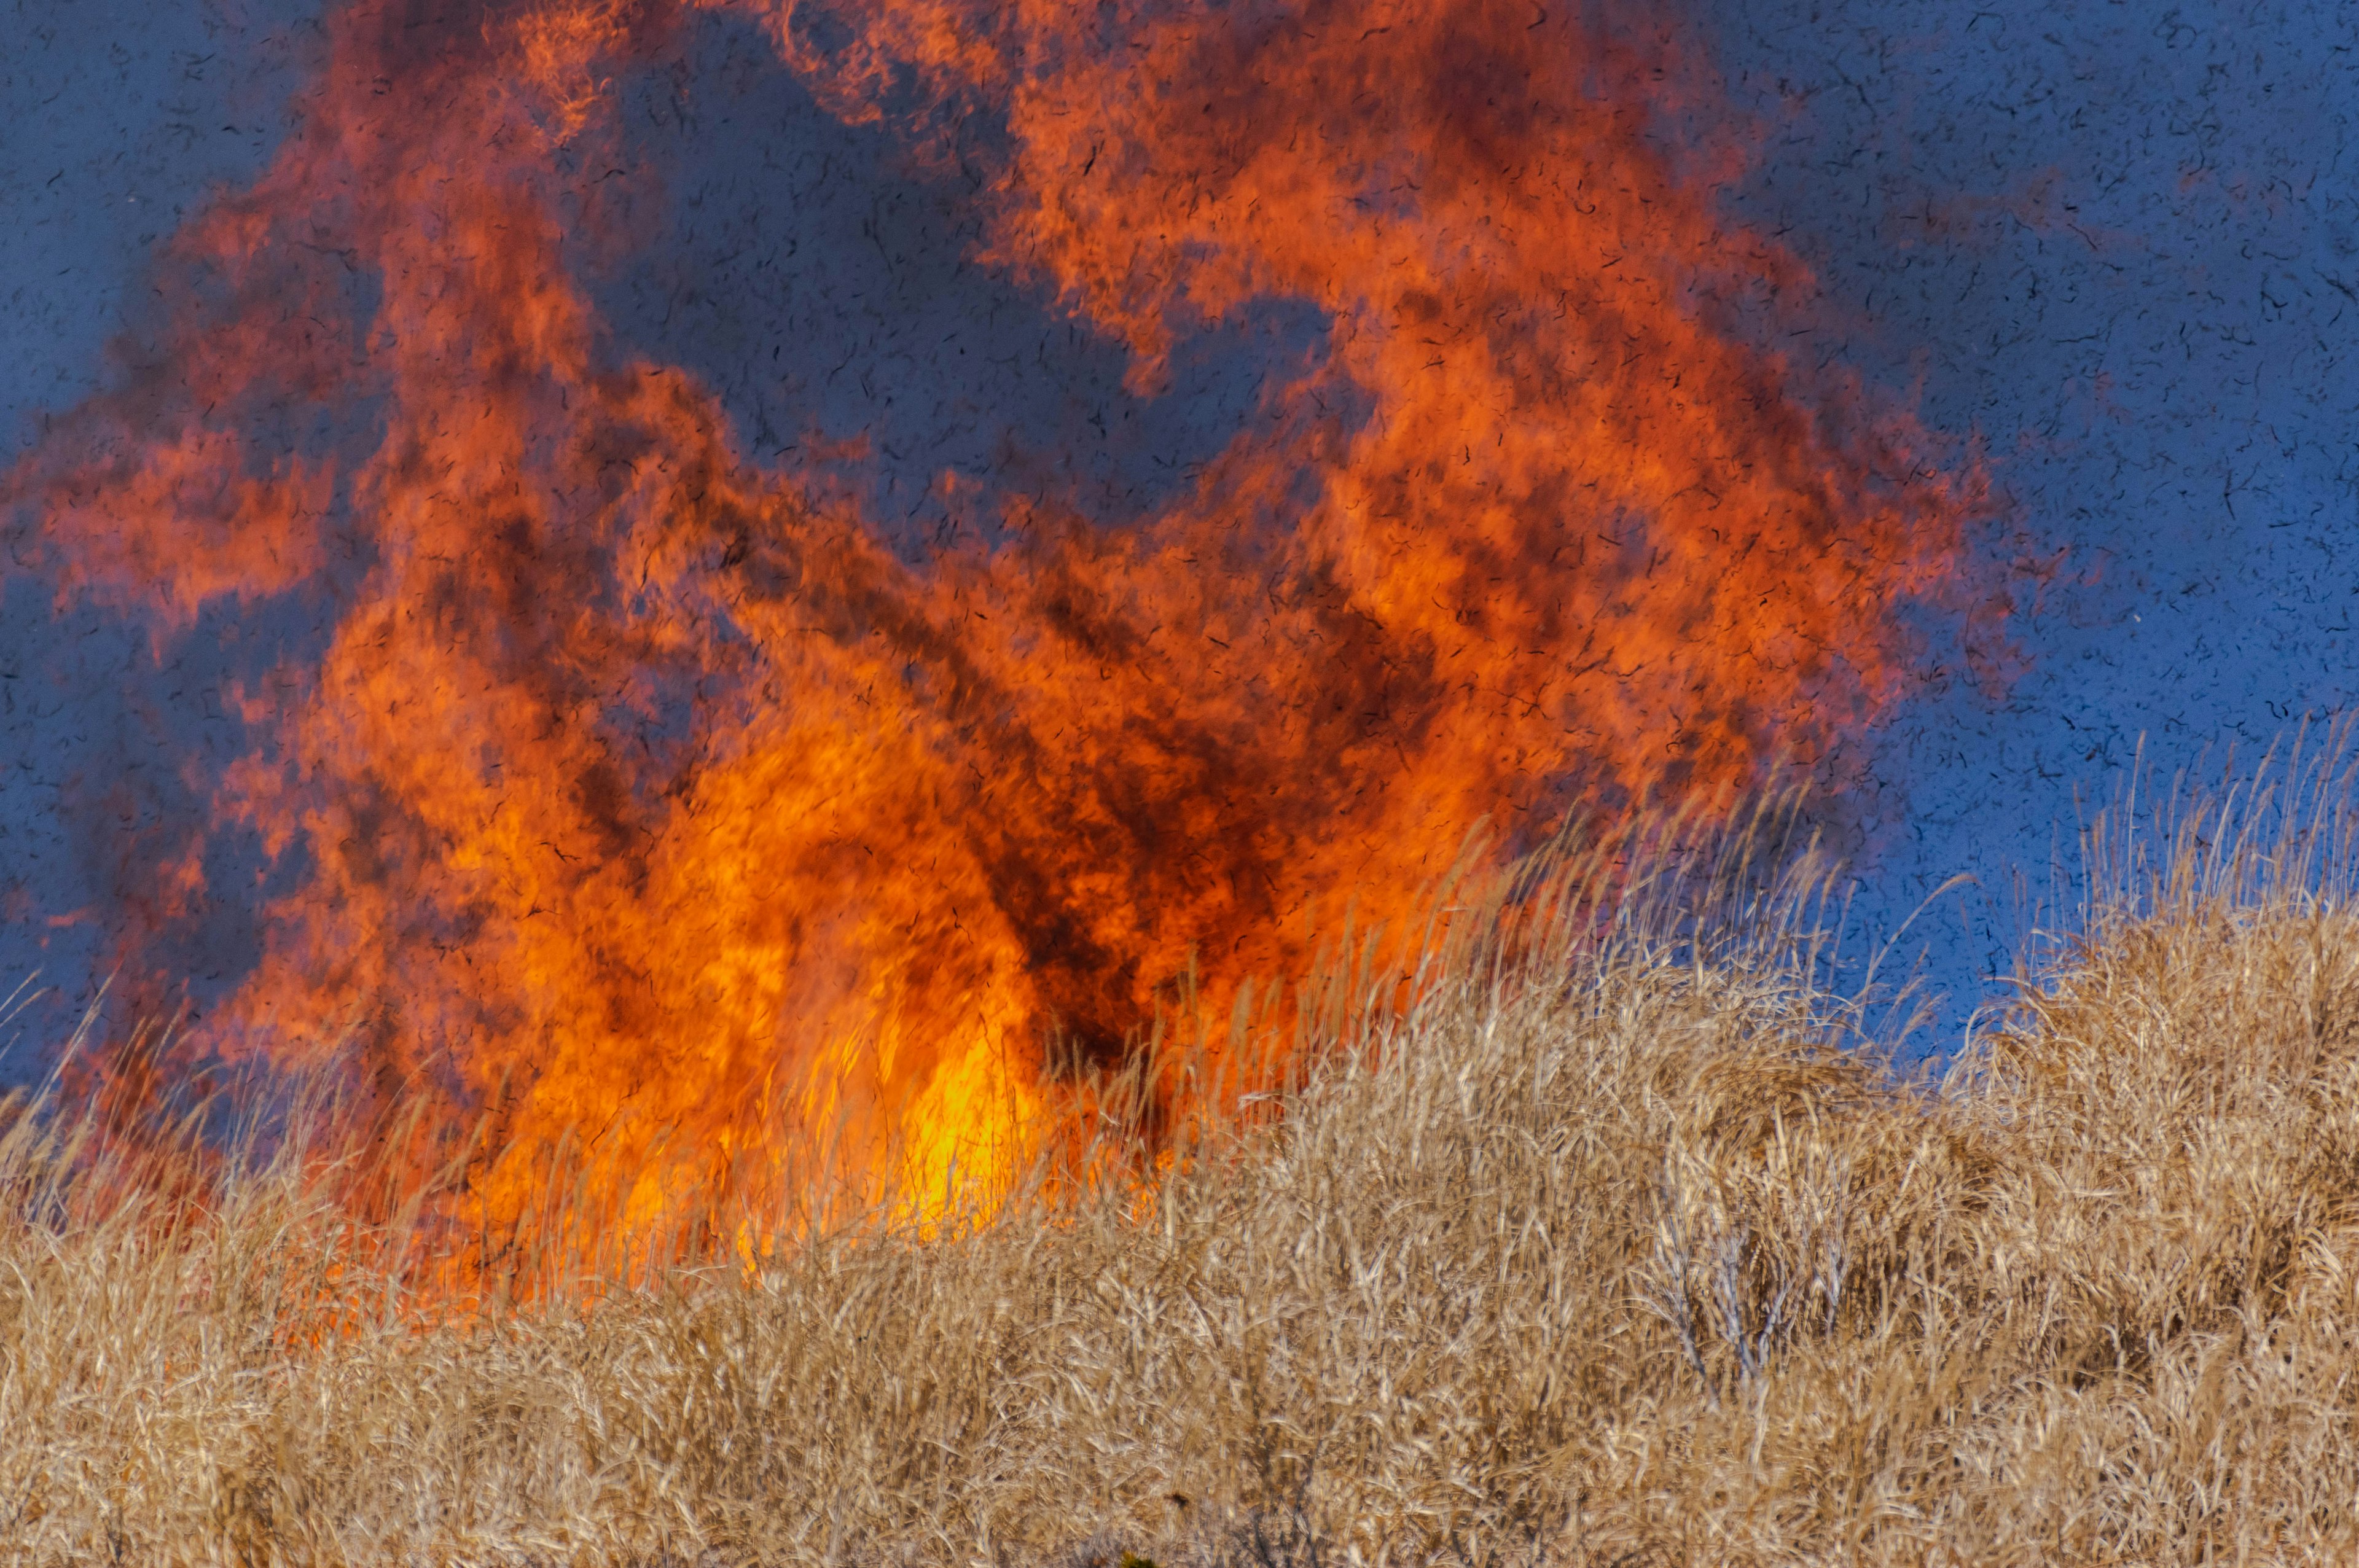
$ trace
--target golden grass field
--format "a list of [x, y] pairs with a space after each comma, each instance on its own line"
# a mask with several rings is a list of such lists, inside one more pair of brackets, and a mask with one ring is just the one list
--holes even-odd
[[2158, 838], [2101, 824], [2071, 928], [2027, 952], [2019, 1002], [1981, 1024], [1939, 1080], [1907, 1080], [1880, 1065], [1907, 1010], [1829, 993], [1813, 864], [1766, 879], [1737, 846], [1700, 871], [1617, 838], [1527, 873], [1512, 899], [1462, 897], [1408, 1005], [1354, 1009], [1300, 1051], [1298, 1080], [1229, 1124], [1185, 1130], [1152, 1183], [1043, 1181], [967, 1222], [852, 1224], [778, 1250], [765, 1268], [684, 1266], [657, 1284], [434, 1316], [406, 1304], [380, 1229], [347, 1224], [311, 1162], [281, 1152], [169, 1207], [50, 1096], [12, 1105], [0, 1157], [0, 1557], [10, 1563], [2116, 1563], [2359, 1562], [2359, 916], [2348, 904], [2348, 775], [2331, 759], [2182, 812]]

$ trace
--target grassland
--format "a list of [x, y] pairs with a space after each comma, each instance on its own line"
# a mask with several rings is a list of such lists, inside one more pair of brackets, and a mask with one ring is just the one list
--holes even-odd
[[2071, 928], [2027, 951], [2018, 1000], [1976, 1030], [1937, 1080], [1889, 1069], [1890, 1005], [1830, 989], [1811, 862], [1678, 858], [1620, 837], [1529, 872], [1509, 896], [1460, 897], [1418, 990], [1325, 1012], [1283, 1092], [1217, 1124], [1180, 1129], [1151, 1182], [1042, 1180], [964, 1222], [851, 1224], [780, 1249], [757, 1271], [724, 1255], [645, 1286], [431, 1315], [406, 1298], [383, 1227], [354, 1225], [300, 1140], [174, 1192], [54, 1095], [13, 1103], [0, 1152], [0, 1560], [32, 1563], [2062, 1563], [2359, 1561], [2359, 914], [2349, 903], [2347, 774], [2304, 763], [2288, 784], [2186, 810], [2158, 837], [2103, 827]]

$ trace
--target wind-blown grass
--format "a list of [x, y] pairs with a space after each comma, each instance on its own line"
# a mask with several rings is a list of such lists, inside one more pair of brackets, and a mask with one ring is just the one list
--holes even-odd
[[2330, 763], [2299, 765], [2289, 786], [2190, 808], [2157, 839], [2101, 825], [2089, 901], [2072, 931], [2030, 954], [2018, 1001], [1974, 1033], [1939, 1082], [1903, 1080], [1872, 1047], [1890, 1028], [1826, 987], [1807, 860], [1771, 878], [1738, 855], [1692, 870], [1625, 837], [1452, 911], [1419, 988], [1343, 1010], [1277, 1097], [1180, 1127], [1150, 1179], [1044, 1179], [965, 1223], [872, 1221], [783, 1246], [756, 1271], [728, 1252], [642, 1287], [432, 1315], [403, 1296], [418, 1242], [351, 1219], [311, 1140], [172, 1185], [50, 1098], [16, 1102], [0, 1144], [0, 1541], [14, 1562], [398, 1563], [1341, 1562], [1643, 1563], [2359, 1562], [2359, 922], [2349, 907], [2347, 779]]

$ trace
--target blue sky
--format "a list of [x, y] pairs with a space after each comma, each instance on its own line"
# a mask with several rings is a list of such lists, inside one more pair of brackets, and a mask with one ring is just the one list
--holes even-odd
[[[1731, 205], [1814, 263], [1846, 334], [1811, 346], [1918, 398], [1930, 426], [1983, 436], [2015, 524], [2040, 551], [2065, 551], [2060, 579], [2016, 624], [2027, 662], [2002, 699], [1938, 678], [1875, 740], [1881, 785], [1860, 801], [1870, 849], [1855, 870], [1859, 937], [1888, 930], [1952, 872], [1977, 879], [1931, 907], [1914, 931], [1961, 1014], [2017, 940], [2017, 872], [2039, 889], [2083, 806], [2110, 796], [2139, 746], [2166, 773], [2231, 742], [2257, 749], [2301, 715], [2342, 711], [2359, 687], [2351, 617], [2359, 585], [2359, 373], [2344, 346], [2359, 334], [2358, 6], [1750, 2], [1701, 5], [1690, 25], [1770, 137]], [[909, 181], [877, 133], [838, 125], [745, 33], [713, 22], [689, 47], [691, 97], [658, 73], [627, 82], [640, 156], [663, 165], [674, 243], [635, 258], [598, 286], [619, 335], [642, 353], [690, 365], [720, 389], [754, 449], [803, 427], [871, 434], [883, 460], [843, 477], [875, 515], [923, 535], [926, 477], [1025, 439], [1031, 458], [1123, 514], [1217, 449], [1251, 404], [1257, 368], [1312, 340], [1317, 324], [1279, 306], [1193, 346], [1159, 398], [1125, 393], [1120, 354], [962, 256], [967, 219], [946, 194]], [[0, 100], [0, 455], [38, 438], [42, 417], [100, 387], [154, 243], [212, 185], [247, 178], [269, 157], [318, 36], [308, 6], [278, 0], [180, 6], [17, 0]], [[142, 632], [87, 608], [53, 609], [49, 585], [0, 557], [0, 989], [38, 968], [60, 996], [32, 1025], [48, 1035], [104, 967], [110, 910], [138, 895], [143, 827], [195, 810], [190, 758], [231, 754], [238, 738], [207, 700], [203, 656], [157, 665]], [[254, 933], [233, 916], [175, 955], [199, 995], [234, 980]]]
[[2004, 967], [2016, 936], [2014, 872], [2042, 887], [2081, 806], [2111, 799], [2140, 745], [2162, 773], [2268, 745], [2302, 715], [2339, 713], [2359, 689], [2353, 631], [2359, 530], [2359, 9], [2350, 5], [1724, 5], [1711, 30], [1743, 102], [1767, 114], [1799, 101], [1743, 205], [1816, 261], [1828, 287], [1871, 325], [1840, 351], [1894, 384], [1921, 383], [1923, 416], [1937, 428], [1983, 431], [2018, 519], [2043, 545], [2069, 546], [2068, 578], [2018, 630], [2032, 661], [2005, 702], [1992, 707], [1960, 690], [1904, 713], [1887, 739], [1891, 776], [1906, 781], [1879, 864], [1864, 868], [1863, 903], [1886, 920], [1958, 871], [1981, 883], [1929, 922], [1939, 975], [1962, 992], [1977, 970]]

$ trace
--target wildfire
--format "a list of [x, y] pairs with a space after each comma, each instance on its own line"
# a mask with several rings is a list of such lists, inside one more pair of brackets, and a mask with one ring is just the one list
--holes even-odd
[[[1940, 470], [1908, 417], [1777, 348], [1813, 290], [1800, 262], [1722, 210], [1748, 137], [1643, 11], [1462, 0], [1337, 4], [921, 0], [705, 6], [581, 0], [451, 6], [358, 0], [338, 8], [297, 129], [252, 188], [218, 197], [170, 243], [161, 339], [8, 479], [61, 587], [145, 619], [161, 648], [211, 613], [321, 620], [327, 646], [240, 694], [250, 751], [217, 782], [216, 823], [259, 836], [268, 891], [206, 886], [198, 847], [158, 872], [181, 900], [261, 898], [265, 951], [212, 1037], [280, 1062], [349, 1039], [379, 1100], [489, 1128], [472, 1197], [506, 1221], [527, 1214], [553, 1150], [579, 1151], [596, 1202], [641, 1221], [830, 1141], [882, 1187], [988, 1186], [1181, 991], [1217, 1017], [1248, 978], [1298, 976], [1337, 920], [1400, 918], [1483, 820], [1515, 840], [1577, 798], [1725, 795], [1756, 777], [1774, 750], [1817, 760], [1897, 697], [1915, 655], [1904, 611], [1963, 606], [1953, 570], [1976, 477]], [[594, 177], [622, 156], [613, 82], [671, 50], [702, 9], [746, 12], [833, 114], [893, 126], [922, 168], [972, 175], [983, 262], [1031, 283], [1129, 352], [1134, 389], [1152, 395], [1176, 345], [1262, 301], [1307, 302], [1325, 324], [1321, 351], [1269, 378], [1255, 416], [1173, 505], [1109, 524], [1051, 494], [1005, 506], [987, 537], [908, 559], [881, 524], [745, 452], [714, 395], [686, 372], [617, 352], [581, 278], [585, 262], [647, 240]]]

